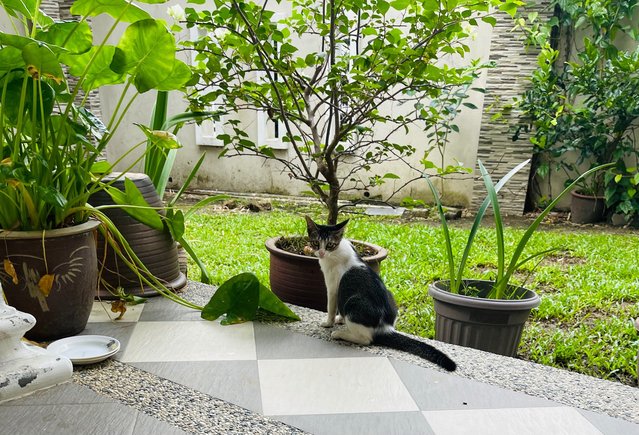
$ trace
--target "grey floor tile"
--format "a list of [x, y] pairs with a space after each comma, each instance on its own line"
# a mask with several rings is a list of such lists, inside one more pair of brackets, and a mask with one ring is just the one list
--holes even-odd
[[215, 361], [213, 362], [145, 362], [131, 363], [131, 365], [163, 378], [180, 384], [255, 412], [262, 412], [262, 407], [257, 361]]
[[140, 412], [139, 411], [132, 435], [181, 435], [188, 433], [170, 424]]
[[150, 298], [145, 303], [145, 307], [140, 316], [139, 321], [173, 321], [196, 320], [201, 320], [200, 313], [199, 311], [189, 308], [167, 299], [159, 295], [158, 297]]
[[69, 382], [46, 389], [37, 391], [30, 395], [4, 403], [0, 406], [32, 406], [47, 405], [80, 404], [116, 403], [116, 401], [96, 393], [86, 387], [70, 382]]
[[0, 430], [3, 434], [20, 435], [32, 435], [42, 433], [57, 435], [79, 434], [86, 435], [132, 435], [138, 412], [118, 403], [101, 403], [99, 404], [68, 405], [10, 406], [0, 406], [0, 419], [2, 423]]
[[553, 407], [482, 409], [454, 410], [442, 410], [424, 411], [423, 413], [431, 427], [437, 435], [602, 435], [600, 431], [594, 426], [575, 409], [570, 407]]
[[639, 424], [632, 423], [621, 419], [615, 418], [602, 414], [579, 409], [577, 410], [599, 430], [605, 435], [639, 435]]
[[472, 409], [516, 407], [533, 407], [558, 406], [555, 402], [504, 389], [454, 375], [444, 373], [430, 369], [391, 359], [392, 364], [421, 410]]
[[282, 359], [315, 358], [360, 357], [370, 357], [370, 354], [356, 348], [336, 342], [330, 342], [290, 331], [277, 327], [255, 322], [254, 326], [257, 355], [258, 359]]
[[336, 435], [340, 434], [357, 435], [435, 435], [421, 413], [417, 412], [400, 412], [397, 413], [337, 414], [311, 415], [277, 416], [270, 417], [316, 435]]

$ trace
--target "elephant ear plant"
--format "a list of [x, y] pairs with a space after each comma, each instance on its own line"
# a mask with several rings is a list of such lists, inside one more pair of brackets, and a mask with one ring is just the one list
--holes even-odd
[[[27, 231], [37, 231], [44, 249], [46, 235], [58, 229], [79, 226], [93, 217], [101, 221], [100, 229], [129, 266], [140, 272], [140, 279], [170, 299], [196, 309], [202, 308], [168, 291], [139, 261], [126, 241], [103, 213], [87, 203], [92, 193], [109, 187], [101, 179], [114, 166], [100, 158], [138, 95], [152, 90], [167, 91], [181, 89], [191, 77], [190, 67], [176, 58], [176, 41], [164, 22], [153, 18], [148, 12], [127, 0], [81, 0], [74, 2], [70, 10], [75, 20], [55, 22], [39, 9], [40, 2], [28, 0], [19, 2], [1, 2], [11, 32], [0, 31], [0, 236]], [[90, 92], [110, 85], [119, 85], [120, 93], [110, 118], [104, 123], [84, 107]], [[62, 294], [68, 283], [53, 288], [57, 274], [42, 271], [37, 287], [49, 300], [58, 290]], [[26, 284], [13, 267], [11, 253], [5, 254], [1, 276], [7, 294], [6, 277], [17, 284], [16, 294]], [[183, 214], [172, 206], [164, 221], [171, 219], [169, 229], [183, 233]], [[104, 37], [93, 35], [89, 19], [111, 20]], [[145, 209], [148, 205], [125, 200], [125, 204], [133, 209]], [[122, 35], [114, 46], [107, 42], [116, 34]], [[145, 144], [145, 140], [130, 148], [125, 155]], [[42, 254], [46, 269], [50, 254]], [[162, 0], [151, 0], [147, 3], [162, 3]], [[139, 198], [138, 192], [127, 198]], [[83, 274], [94, 273], [83, 269]]]
[[[510, 178], [530, 162], [528, 160], [514, 167], [496, 185], [480, 160], [478, 165], [488, 194], [478, 210], [464, 247], [460, 262], [456, 263], [449, 230], [438, 191], [428, 176], [424, 175], [433, 195], [441, 221], [447, 258], [448, 280], [438, 281], [430, 285], [429, 292], [435, 301], [436, 321], [436, 339], [511, 356], [515, 355], [524, 325], [531, 309], [539, 305], [539, 297], [532, 291], [516, 285], [511, 282], [515, 272], [528, 262], [541, 258], [556, 249], [550, 249], [534, 253], [525, 253], [526, 245], [545, 217], [553, 210], [557, 203], [581, 181], [594, 173], [612, 165], [604, 165], [593, 168], [582, 174], [569, 185], [543, 210], [524, 232], [508, 259], [506, 253], [504, 226], [497, 194]], [[464, 273], [473, 242], [489, 205], [493, 208], [497, 262], [496, 278], [492, 281], [485, 281], [464, 279]]]

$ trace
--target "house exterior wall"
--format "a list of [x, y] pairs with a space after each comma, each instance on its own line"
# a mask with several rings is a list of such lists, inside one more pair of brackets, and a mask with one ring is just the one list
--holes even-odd
[[[196, 127], [188, 124], [178, 134], [183, 146], [178, 155], [172, 173], [172, 185], [179, 187], [203, 152], [207, 157], [191, 187], [234, 192], [272, 193], [297, 195], [309, 190], [305, 184], [292, 179], [277, 162], [264, 160], [256, 157], [218, 157], [221, 147], [197, 144]], [[474, 167], [478, 154], [492, 168], [497, 165], [499, 171], [512, 167], [510, 161], [503, 163], [501, 155], [508, 154], [511, 160], [521, 161], [530, 156], [530, 150], [524, 146], [527, 141], [520, 141], [521, 145], [513, 148], [505, 140], [503, 131], [496, 132], [489, 115], [484, 113], [486, 104], [482, 93], [472, 92], [469, 101], [476, 105], [479, 109], [464, 109], [456, 120], [460, 131], [452, 135], [443, 162], [448, 165], [458, 161], [469, 167]], [[534, 55], [525, 58], [521, 53], [524, 49], [520, 42], [506, 34], [514, 26], [510, 17], [500, 15], [496, 30], [484, 24], [468, 43], [472, 50], [466, 59], [480, 58], [485, 61], [496, 58], [500, 61], [508, 61], [513, 51], [517, 53], [511, 63], [520, 64], [528, 62], [534, 65]], [[487, 96], [501, 95], [503, 100], [517, 93], [520, 87], [512, 86], [508, 95], [502, 93], [508, 84], [519, 84], [526, 70], [522, 68], [502, 69], [484, 71], [474, 86], [487, 89]], [[469, 207], [473, 201], [473, 194], [478, 192], [473, 175], [462, 175], [448, 179], [444, 186], [444, 200], [449, 205]], [[107, 154], [109, 160], [114, 161], [144, 139], [143, 134], [135, 127], [119, 129], [115, 137], [111, 140]], [[395, 189], [417, 174], [400, 163], [387, 163], [377, 173], [394, 172], [400, 176], [400, 180], [391, 180], [371, 193], [375, 197], [387, 198]], [[150, 92], [139, 97], [127, 116], [123, 121], [126, 126], [135, 123], [149, 125], [156, 93]], [[410, 132], [402, 139], [418, 149], [411, 162], [417, 168], [427, 146], [425, 133], [419, 130]], [[427, 199], [431, 197], [426, 182], [418, 181], [405, 188], [392, 199], [396, 202], [406, 195], [418, 199]], [[115, 97], [120, 94], [110, 86], [100, 90], [101, 109], [107, 121], [117, 102]], [[251, 139], [256, 140], [258, 135], [256, 113], [244, 113], [238, 115]], [[123, 159], [117, 166], [118, 170], [141, 170], [141, 164], [131, 165], [143, 150], [142, 146]], [[174, 113], [182, 112], [186, 106], [177, 93], [172, 93], [169, 109]], [[166, 14], [166, 8], [175, 2], [162, 5], [143, 5], [156, 16], [165, 16], [168, 21], [172, 20]], [[104, 35], [106, 27], [99, 18], [93, 23], [96, 35]], [[518, 197], [525, 194], [525, 182], [528, 175], [524, 175], [516, 190]], [[515, 206], [507, 212], [521, 213], [523, 209], [523, 200]], [[292, 155], [292, 149], [275, 150], [279, 155]], [[509, 44], [517, 46], [505, 51]], [[430, 160], [439, 161], [433, 154]], [[494, 49], [491, 55], [491, 41]], [[187, 53], [184, 60], [189, 61]]]

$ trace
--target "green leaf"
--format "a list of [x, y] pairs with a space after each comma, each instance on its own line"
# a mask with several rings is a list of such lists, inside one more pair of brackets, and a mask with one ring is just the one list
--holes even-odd
[[242, 273], [231, 278], [222, 284], [217, 290], [203, 309], [202, 308], [201, 317], [206, 320], [215, 320], [226, 313], [226, 317], [221, 322], [222, 325], [239, 323], [252, 320], [255, 318], [259, 304], [260, 283], [255, 275], [248, 273]]
[[183, 238], [185, 231], [185, 219], [184, 214], [182, 210], [176, 209], [171, 209], [167, 212], [168, 220], [168, 224], [171, 232], [175, 240], [179, 240]]
[[191, 72], [190, 67], [183, 62], [177, 59], [174, 59], [173, 67], [169, 75], [161, 82], [155, 87], [161, 91], [167, 91], [180, 89], [190, 80], [191, 76]]
[[110, 173], [112, 169], [112, 165], [107, 161], [99, 161], [92, 164], [90, 172], [93, 174], [105, 174]]
[[33, 42], [28, 44], [23, 48], [22, 53], [23, 58], [27, 66], [27, 71], [33, 78], [37, 79], [43, 76], [52, 79], [58, 84], [64, 81], [64, 74], [61, 66], [57, 58], [51, 49], [47, 46]]
[[124, 211], [132, 217], [142, 223], [161, 232], [164, 228], [162, 220], [158, 212], [147, 203], [142, 194], [134, 183], [130, 179], [125, 178], [124, 182], [125, 192], [110, 186], [105, 189], [116, 204], [121, 206]]
[[78, 0], [74, 1], [70, 9], [71, 14], [83, 16], [96, 16], [105, 13], [116, 19], [118, 19], [124, 22], [132, 23], [137, 21], [152, 18], [149, 14], [134, 4], [125, 0]]
[[497, 19], [492, 16], [485, 16], [481, 17], [481, 20], [489, 24], [494, 27], [497, 23]]
[[116, 73], [127, 73], [133, 76], [134, 85], [139, 92], [143, 93], [156, 87], [168, 78], [173, 71], [175, 56], [175, 41], [173, 37], [163, 24], [153, 19], [148, 19], [135, 22], [126, 29], [117, 46], [111, 67]]
[[410, 4], [410, 0], [395, 0], [390, 3], [390, 6], [399, 11], [406, 9]]
[[300, 318], [267, 287], [260, 283], [259, 296], [259, 307], [262, 309], [279, 316], [294, 320], [300, 320]]
[[89, 52], [79, 55], [66, 55], [62, 57], [69, 68], [70, 73], [79, 77], [86, 74], [81, 86], [83, 90], [88, 91], [107, 85], [122, 83], [124, 80], [124, 76], [113, 71], [110, 66], [116, 49], [114, 46], [103, 46], [99, 52], [97, 47], [93, 47]]
[[50, 44], [62, 47], [72, 53], [79, 54], [84, 53], [91, 49], [93, 42], [93, 37], [91, 29], [89, 25], [86, 21], [81, 22], [69, 21], [57, 22], [52, 25], [46, 31], [39, 31], [36, 35], [36, 39], [41, 40]]
[[20, 49], [10, 46], [0, 49], [0, 73], [5, 73], [14, 69], [20, 67], [24, 65], [24, 61], [22, 57], [22, 53]]

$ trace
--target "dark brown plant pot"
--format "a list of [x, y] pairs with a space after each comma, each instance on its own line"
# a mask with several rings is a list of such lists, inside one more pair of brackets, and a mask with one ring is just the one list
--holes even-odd
[[605, 198], [601, 197], [584, 195], [573, 191], [571, 193], [572, 197], [570, 211], [570, 220], [575, 223], [582, 224], [600, 222], [604, 220], [606, 208], [605, 205]]
[[0, 260], [3, 264], [0, 279], [8, 304], [20, 311], [32, 314], [36, 320], [35, 326], [24, 335], [29, 339], [39, 341], [49, 341], [77, 334], [85, 329], [91, 310], [97, 286], [98, 272], [96, 252], [96, 232], [99, 222], [91, 220], [86, 223], [66, 228], [43, 231], [0, 231]]
[[[319, 259], [315, 257], [300, 255], [285, 251], [277, 246], [280, 236], [267, 240], [265, 245], [270, 254], [270, 283], [271, 289], [281, 300], [292, 304], [326, 312], [327, 308], [327, 292], [323, 276], [319, 264]], [[379, 273], [381, 261], [388, 257], [386, 249], [373, 244], [355, 241], [357, 243], [362, 243], [373, 249], [377, 254], [364, 257], [363, 260], [375, 271]]]
[[[450, 343], [508, 356], [516, 356], [523, 329], [531, 310], [540, 304], [540, 298], [535, 292], [521, 287], [515, 289], [519, 299], [491, 299], [454, 294], [449, 291], [448, 281], [437, 281], [429, 286], [429, 294], [433, 297], [436, 316], [435, 331], [437, 340]], [[474, 280], [465, 280], [464, 284], [476, 287], [484, 294], [488, 292], [494, 283], [490, 281]]]
[[[150, 272], [170, 290], [176, 291], [184, 287], [187, 282], [185, 274], [181, 272], [179, 266], [177, 245], [168, 231], [159, 231], [141, 223], [132, 217], [121, 208], [109, 208], [102, 211], [108, 216], [127, 241], [133, 251]], [[111, 247], [105, 244], [104, 238], [100, 234], [97, 247], [99, 266], [103, 266], [100, 285], [97, 296], [102, 299], [111, 299], [115, 297], [108, 289], [122, 287], [127, 294], [146, 297], [158, 295], [157, 291], [141, 282], [137, 272], [128, 267]], [[150, 179], [146, 174], [138, 173], [126, 173], [125, 177], [133, 182], [149, 205], [162, 208], [163, 204]], [[92, 206], [111, 205], [115, 204], [105, 191], [99, 191], [90, 197], [89, 201]], [[114, 182], [112, 186], [124, 191], [124, 176]], [[114, 173], [104, 179], [105, 183], [112, 180], [120, 174]]]

